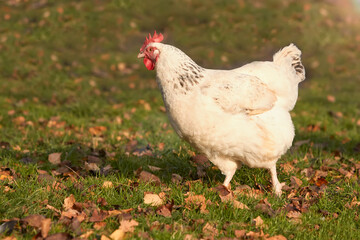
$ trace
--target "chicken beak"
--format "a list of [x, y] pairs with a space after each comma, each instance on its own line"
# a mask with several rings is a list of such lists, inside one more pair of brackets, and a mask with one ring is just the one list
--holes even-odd
[[137, 57], [138, 58], [144, 58], [145, 56], [146, 55], [142, 52], [140, 52]]

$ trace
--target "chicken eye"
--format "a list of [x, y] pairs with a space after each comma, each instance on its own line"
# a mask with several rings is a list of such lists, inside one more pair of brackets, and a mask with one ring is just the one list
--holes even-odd
[[153, 48], [149, 48], [149, 51], [152, 52], [153, 50]]

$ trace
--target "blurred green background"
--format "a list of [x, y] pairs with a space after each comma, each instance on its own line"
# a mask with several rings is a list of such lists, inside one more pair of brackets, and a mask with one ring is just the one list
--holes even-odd
[[[359, 98], [360, 69], [357, 65], [360, 53], [359, 16], [354, 13], [352, 3], [347, 1], [293, 1], [289, 0], [251, 1], [242, 0], [232, 1], [202, 1], [198, 0], [170, 1], [160, 0], [148, 2], [144, 1], [117, 0], [111, 1], [59, 1], [43, 0], [35, 1], [8, 0], [0, 2], [1, 16], [0, 34], [0, 99], [2, 134], [4, 140], [20, 144], [19, 131], [13, 131], [9, 126], [15, 116], [23, 116], [36, 127], [39, 118], [48, 119], [52, 116], [63, 115], [65, 120], [79, 127], [103, 118], [107, 119], [118, 115], [123, 119], [124, 109], [133, 107], [141, 99], [161, 107], [161, 99], [156, 89], [155, 72], [147, 71], [136, 56], [147, 34], [156, 30], [163, 33], [165, 37], [164, 42], [177, 46], [195, 60], [198, 64], [208, 68], [230, 69], [255, 60], [271, 60], [273, 53], [292, 42], [302, 50], [307, 79], [300, 87], [300, 106], [297, 112], [304, 111], [314, 114], [343, 111], [346, 109], [347, 120], [339, 119], [354, 126], [359, 114]], [[328, 95], [335, 98], [335, 102], [326, 100]], [[116, 106], [123, 104], [117, 114]], [[7, 113], [14, 110], [13, 115]]]

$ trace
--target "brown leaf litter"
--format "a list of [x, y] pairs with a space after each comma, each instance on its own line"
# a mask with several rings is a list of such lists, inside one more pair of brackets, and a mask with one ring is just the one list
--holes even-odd
[[270, 217], [274, 217], [276, 214], [276, 212], [272, 209], [271, 205], [267, 200], [267, 198], [263, 199], [265, 200], [260, 200], [260, 201], [255, 207], [255, 209], [261, 211], [261, 212], [266, 214]]
[[153, 174], [146, 171], [141, 171], [138, 175], [140, 181], [147, 183], [152, 183], [156, 185], [160, 185], [161, 183], [161, 182], [160, 178]]
[[286, 240], [287, 238], [282, 235], [270, 236], [268, 235], [270, 234], [264, 234], [263, 230], [260, 230], [260, 232], [247, 231], [247, 230], [242, 229], [240, 230], [235, 230], [234, 233], [237, 239], [250, 239], [275, 240]]
[[248, 206], [247, 206], [244, 204], [235, 199], [234, 193], [231, 191], [230, 191], [225, 187], [221, 184], [214, 188], [213, 190], [218, 193], [221, 200], [221, 202], [228, 202], [232, 204], [235, 208], [244, 209], [249, 209]]
[[145, 193], [144, 196], [144, 203], [153, 206], [160, 206], [164, 204], [164, 193], [157, 194], [151, 193]]
[[172, 212], [174, 204], [174, 203], [173, 199], [171, 203], [169, 203], [162, 205], [156, 209], [156, 213], [159, 215], [166, 217], [170, 217], [172, 216]]
[[206, 199], [203, 195], [195, 195], [194, 193], [190, 192], [189, 192], [184, 195], [188, 197], [185, 200], [185, 208], [186, 208], [190, 210], [195, 209], [200, 209], [200, 212], [203, 213], [208, 213], [208, 212], [207, 208], [206, 210], [207, 204], [211, 204], [211, 201]]
[[61, 163], [61, 157], [62, 153], [58, 153], [58, 152], [56, 153], [52, 153], [48, 155], [48, 161], [53, 164], [56, 165], [62, 164]]

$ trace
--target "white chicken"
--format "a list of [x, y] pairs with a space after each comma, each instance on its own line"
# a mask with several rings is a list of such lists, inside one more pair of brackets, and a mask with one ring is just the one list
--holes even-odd
[[157, 70], [157, 82], [161, 92], [170, 122], [178, 135], [207, 156], [211, 162], [217, 166], [225, 176], [224, 186], [230, 189], [230, 182], [237, 169], [243, 164], [252, 167], [270, 169], [274, 193], [280, 197], [282, 185], [277, 178], [276, 163], [281, 156], [291, 147], [294, 136], [294, 128], [289, 111], [293, 109], [298, 95], [298, 84], [305, 79], [305, 70], [301, 62], [301, 52], [293, 43], [276, 53], [273, 57], [273, 61], [253, 62], [239, 68], [231, 70], [216, 70], [206, 69], [197, 65], [192, 59], [176, 47], [160, 43], [163, 39], [163, 35], [155, 32], [153, 36], [149, 34], [138, 54], [138, 58], [144, 58], [144, 64], [148, 70]]

